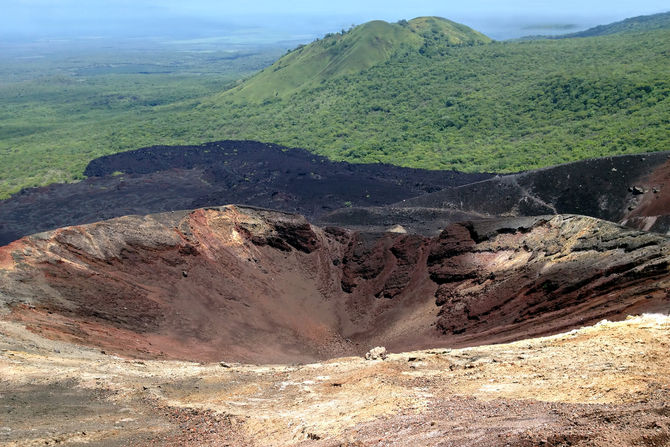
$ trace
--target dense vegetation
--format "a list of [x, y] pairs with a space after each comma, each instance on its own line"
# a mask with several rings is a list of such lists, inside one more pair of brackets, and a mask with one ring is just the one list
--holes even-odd
[[667, 44], [670, 40], [670, 30], [583, 39], [520, 42], [458, 47], [435, 44], [425, 52], [403, 50], [386, 61], [357, 74], [340, 76], [300, 90], [285, 97], [267, 98], [261, 103], [239, 102], [235, 92], [201, 103], [196, 112], [211, 123], [202, 127], [203, 131], [234, 138], [252, 138], [308, 148], [337, 159], [364, 162], [380, 161], [425, 168], [454, 168], [467, 171], [512, 171], [540, 167], [578, 159], [624, 153], [666, 150], [670, 147], [670, 55]]
[[658, 29], [666, 29], [670, 27], [670, 12], [635, 17], [611, 24], [597, 26], [584, 31], [558, 36], [554, 36], [551, 38], [593, 37], [620, 33], [631, 32], [648, 31]]
[[[221, 90], [230, 79], [223, 76], [185, 77], [158, 74], [115, 85], [115, 78], [101, 78], [98, 84], [81, 83], [65, 75], [47, 82], [27, 81], [22, 91], [16, 82], [0, 88], [0, 157], [0, 196], [17, 190], [21, 187], [79, 178], [86, 163], [95, 156], [155, 144], [183, 144], [225, 139], [250, 139], [303, 147], [335, 159], [359, 162], [386, 162], [415, 167], [504, 172], [540, 167], [573, 160], [614, 154], [666, 150], [670, 148], [670, 32], [667, 28], [588, 38], [487, 43], [466, 27], [454, 28], [472, 38], [455, 42], [452, 22], [423, 19], [425, 23], [410, 21], [393, 25], [376, 22], [325, 38], [290, 53], [241, 86], [211, 96], [210, 91]], [[302, 73], [304, 77], [285, 76], [281, 73]]]
[[465, 26], [445, 19], [432, 17], [422, 17], [393, 24], [382, 21], [372, 21], [340, 33], [331, 33], [307, 46], [301, 46], [286, 55], [270, 67], [262, 71], [239, 87], [220, 95], [221, 98], [232, 98], [237, 102], [272, 100], [278, 97], [284, 98], [308, 87], [316, 87], [329, 80], [344, 75], [355, 74], [393, 58], [400, 48], [413, 52], [429, 54], [439, 48], [490, 43], [491, 39]]
[[[3, 44], [0, 49], [0, 199], [24, 187], [81, 179], [87, 163], [98, 156], [162, 142], [169, 143], [179, 136], [179, 131], [170, 128], [167, 119], [162, 130], [144, 130], [142, 122], [152, 115], [170, 115], [181, 107], [181, 101], [190, 100], [186, 109], [193, 109], [194, 99], [233, 87], [240, 78], [251, 75], [274, 61], [282, 53], [276, 48], [256, 49], [248, 51], [180, 52], [155, 46], [105, 49], [89, 45], [74, 47], [69, 42], [60, 46], [49, 42], [35, 46]], [[194, 136], [185, 131], [186, 140]]]

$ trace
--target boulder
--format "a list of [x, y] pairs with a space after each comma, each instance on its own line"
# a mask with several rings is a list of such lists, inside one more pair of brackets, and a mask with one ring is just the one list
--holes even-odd
[[387, 354], [386, 349], [385, 347], [376, 347], [368, 351], [365, 355], [365, 359], [368, 360], [376, 360], [380, 359], [383, 360], [387, 358]]

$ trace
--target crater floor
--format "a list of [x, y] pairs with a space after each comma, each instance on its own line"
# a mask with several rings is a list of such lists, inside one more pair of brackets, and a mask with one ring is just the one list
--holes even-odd
[[606, 322], [558, 335], [505, 344], [459, 349], [436, 349], [390, 355], [386, 360], [368, 361], [356, 356], [302, 365], [251, 365], [127, 359], [65, 342], [44, 339], [14, 322], [0, 322], [0, 443], [9, 446], [57, 445], [144, 446], [287, 446], [291, 445], [342, 446], [422, 445], [429, 446], [662, 446], [670, 443], [670, 319], [666, 316], [648, 315], [617, 322]]

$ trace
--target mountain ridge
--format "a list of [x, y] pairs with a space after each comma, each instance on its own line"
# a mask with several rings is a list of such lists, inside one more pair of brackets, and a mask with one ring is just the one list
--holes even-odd
[[660, 13], [631, 17], [618, 21], [594, 26], [585, 30], [563, 34], [543, 35], [530, 35], [517, 38], [509, 39], [508, 42], [520, 42], [536, 40], [557, 40], [577, 38], [597, 37], [618, 34], [652, 31], [662, 29], [670, 29], [670, 12], [662, 12]]
[[[626, 153], [666, 150], [668, 139], [667, 126], [670, 85], [667, 78], [668, 60], [660, 43], [668, 38], [669, 30], [657, 30], [638, 34], [623, 34], [580, 39], [538, 40], [527, 42], [499, 42], [486, 45], [450, 46], [440, 41], [417, 50], [396, 52], [392, 57], [359, 73], [323, 78], [315, 87], [305, 83], [287, 95], [267, 96], [259, 76], [246, 85], [247, 92], [229, 91], [202, 102], [198, 107], [223, 125], [219, 128], [237, 139], [250, 139], [306, 148], [333, 159], [360, 163], [383, 162], [430, 169], [455, 169], [463, 171], [511, 172], [537, 168], [582, 159]], [[247, 99], [254, 97], [267, 97], [261, 104]]]
[[592, 37], [623, 33], [655, 30], [658, 29], [666, 29], [670, 28], [670, 12], [664, 12], [655, 14], [638, 16], [625, 19], [621, 21], [596, 26], [583, 31], [561, 35], [548, 37], [554, 39], [559, 39], [583, 37]]

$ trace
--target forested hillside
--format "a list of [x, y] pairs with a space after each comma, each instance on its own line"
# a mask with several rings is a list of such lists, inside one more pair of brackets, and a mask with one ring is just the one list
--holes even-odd
[[[96, 114], [96, 120], [75, 121], [77, 114], [83, 114], [88, 102], [74, 100], [67, 104], [50, 104], [64, 96], [13, 97], [12, 110], [5, 110], [4, 115], [11, 118], [11, 126], [0, 129], [0, 198], [23, 187], [81, 178], [86, 163], [98, 156], [157, 144], [193, 144], [224, 139], [249, 139], [305, 148], [334, 159], [355, 162], [386, 162], [408, 167], [509, 172], [599, 156], [665, 150], [670, 147], [670, 30], [666, 27], [593, 37], [497, 43], [464, 26], [439, 18], [422, 18], [396, 23], [372, 22], [322, 39], [292, 51], [256, 75], [225, 90], [214, 89], [195, 98], [153, 103], [133, 109], [132, 102], [124, 106], [124, 113]], [[75, 99], [79, 86], [76, 80], [62, 79]], [[118, 106], [114, 103], [94, 105], [97, 111]], [[183, 89], [194, 81], [183, 79]]]
[[422, 17], [407, 21], [397, 23], [389, 23], [382, 21], [372, 21], [346, 31], [327, 34], [324, 38], [305, 46], [301, 46], [290, 52], [270, 67], [264, 70], [243, 84], [229, 91], [222, 93], [217, 99], [232, 99], [238, 103], [271, 100], [279, 97], [284, 98], [291, 94], [309, 87], [315, 88], [324, 83], [343, 75], [353, 75], [396, 57], [399, 51], [429, 55], [436, 52], [442, 52], [447, 48], [457, 46], [467, 46], [490, 43], [491, 39], [465, 26], [445, 19], [434, 17]]
[[474, 46], [449, 46], [437, 43], [421, 51], [400, 51], [384, 62], [356, 74], [341, 75], [285, 96], [280, 96], [259, 102], [249, 101], [240, 102], [237, 91], [203, 101], [195, 112], [211, 124], [203, 123], [203, 133], [221, 134], [234, 138], [250, 138], [309, 148], [319, 153], [341, 160], [368, 162], [380, 161], [425, 168], [452, 168], [469, 171], [493, 171], [508, 172], [545, 166], [578, 159], [624, 153], [666, 150], [670, 145], [670, 30], [659, 30], [591, 38], [494, 43]]
[[666, 29], [670, 27], [670, 12], [634, 17], [610, 24], [597, 26], [584, 31], [558, 36], [552, 36], [554, 38], [591, 37], [621, 33], [647, 31], [659, 29]]

